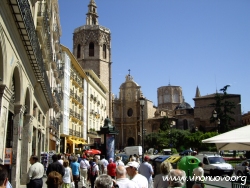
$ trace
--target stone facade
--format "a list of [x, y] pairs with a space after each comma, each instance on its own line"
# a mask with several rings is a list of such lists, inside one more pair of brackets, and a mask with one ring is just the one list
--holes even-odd
[[[126, 80], [120, 87], [119, 97], [115, 97], [113, 101], [113, 124], [119, 132], [119, 134], [116, 138], [116, 148], [123, 148], [126, 146], [141, 145], [142, 127], [142, 113], [139, 99], [142, 95], [141, 88], [136, 82], [134, 82], [132, 77], [130, 74], [126, 76]], [[147, 119], [153, 117], [155, 110], [152, 101], [146, 99], [143, 111], [144, 134], [148, 134], [151, 129]]]
[[111, 97], [112, 97], [111, 92], [111, 50], [111, 33], [109, 29], [99, 25], [98, 22], [97, 7], [95, 1], [91, 0], [88, 6], [88, 11], [86, 21], [86, 25], [79, 27], [74, 30], [73, 41], [73, 53], [82, 67], [85, 69], [93, 70], [98, 77], [108, 90], [106, 94], [107, 102], [107, 114], [112, 120]]
[[[216, 122], [212, 123], [210, 123], [210, 119], [212, 116], [213, 110], [216, 108], [211, 104], [215, 103], [215, 94], [211, 94], [209, 95], [197, 97], [193, 99], [195, 101], [194, 114], [195, 127], [199, 127], [199, 130], [208, 131], [217, 131], [218, 127], [218, 125]], [[231, 117], [235, 119], [235, 122], [231, 121], [232, 125], [228, 128], [234, 129], [239, 127], [242, 125], [241, 114], [241, 104], [240, 106], [241, 99], [240, 95], [234, 94], [228, 94], [229, 96], [226, 100], [233, 102], [236, 106], [235, 110], [234, 108], [233, 110], [234, 114], [230, 114]]]
[[250, 112], [243, 114], [242, 117], [242, 124], [245, 125], [250, 125]]

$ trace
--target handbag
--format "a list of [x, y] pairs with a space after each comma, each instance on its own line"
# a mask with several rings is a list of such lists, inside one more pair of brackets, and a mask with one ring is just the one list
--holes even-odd
[[70, 185], [71, 188], [74, 188], [75, 186], [74, 182], [71, 182]]

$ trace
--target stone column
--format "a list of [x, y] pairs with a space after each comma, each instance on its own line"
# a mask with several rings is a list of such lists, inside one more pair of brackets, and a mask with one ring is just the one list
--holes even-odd
[[33, 116], [29, 115], [25, 115], [24, 118], [23, 130], [22, 139], [21, 160], [21, 182], [19, 182], [23, 185], [27, 184], [26, 183], [26, 178], [23, 177], [26, 177], [29, 167], [30, 166], [29, 159], [32, 154], [32, 142], [33, 127], [32, 122], [34, 118]]
[[5, 154], [6, 136], [7, 125], [8, 119], [9, 104], [12, 94], [13, 94], [11, 90], [6, 87], [8, 86], [4, 85], [0, 85], [0, 157], [4, 162]]
[[[19, 105], [19, 104], [14, 106], [14, 118], [13, 137], [13, 145], [12, 150], [13, 148], [12, 167], [12, 172], [11, 170], [12, 176], [12, 186], [15, 187], [19, 187], [20, 183], [20, 175], [21, 157], [21, 141], [23, 138], [23, 114], [25, 110], [25, 106], [23, 105]], [[25, 140], [24, 141], [25, 143]]]

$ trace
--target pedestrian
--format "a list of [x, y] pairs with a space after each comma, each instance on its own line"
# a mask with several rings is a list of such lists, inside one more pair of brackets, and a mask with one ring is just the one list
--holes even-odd
[[88, 170], [90, 167], [89, 161], [86, 159], [86, 155], [84, 155], [83, 154], [82, 159], [80, 163], [80, 180], [82, 183], [83, 187], [87, 187], [87, 174]]
[[169, 188], [183, 188], [181, 187], [185, 186], [186, 175], [185, 171], [178, 169], [172, 169], [171, 171], [170, 169], [169, 178]]
[[93, 161], [90, 166], [89, 174], [88, 176], [91, 184], [91, 188], [94, 188], [95, 183], [94, 185], [94, 183], [96, 179], [99, 174], [99, 168], [97, 164], [96, 165], [96, 160], [94, 157]]
[[32, 155], [29, 160], [31, 165], [28, 171], [27, 176], [27, 188], [42, 188], [43, 184], [43, 180], [42, 180], [44, 173], [44, 166], [39, 162], [38, 161], [38, 157], [34, 155]]
[[113, 181], [112, 179], [109, 175], [104, 174], [100, 175], [97, 179], [96, 177], [95, 185], [95, 188], [112, 188], [113, 186]]
[[4, 165], [0, 164], [0, 188], [6, 188], [8, 184], [8, 172]]
[[154, 184], [153, 182], [154, 188], [167, 188], [169, 186], [168, 177], [170, 170], [172, 170], [172, 166], [171, 163], [165, 160], [165, 161], [160, 164], [160, 171], [161, 173], [155, 176], [154, 179]]
[[62, 164], [63, 166], [63, 161], [64, 161], [61, 154], [58, 154], [58, 162]]
[[125, 167], [128, 175], [131, 181], [135, 182], [138, 186], [140, 188], [148, 188], [148, 182], [147, 178], [146, 178], [142, 175], [138, 173], [139, 163], [134, 161], [130, 162], [129, 161]]
[[82, 159], [80, 155], [81, 154], [77, 154], [77, 162], [80, 163]]
[[95, 155], [94, 158], [96, 158], [96, 164], [98, 165], [99, 169], [99, 176], [101, 173], [100, 169], [102, 168], [102, 163], [100, 159], [100, 155]]
[[64, 160], [63, 165], [65, 169], [65, 173], [63, 177], [63, 181], [62, 188], [70, 188], [71, 181], [72, 183], [73, 181], [73, 177], [71, 168], [69, 166], [69, 162], [68, 160]]
[[195, 180], [194, 184], [197, 184], [201, 186], [201, 187], [205, 187], [204, 182], [203, 184], [204, 178], [204, 173], [203, 164], [201, 161], [198, 165], [198, 167], [193, 169], [193, 172], [194, 182]]
[[48, 175], [46, 183], [47, 184], [47, 188], [60, 188], [60, 186], [61, 186], [63, 182], [62, 175], [59, 173], [55, 171], [51, 171]]
[[105, 155], [102, 155], [101, 157], [102, 167], [101, 171], [103, 171], [100, 173], [104, 174], [107, 174], [107, 168], [108, 162], [105, 158]]
[[113, 158], [110, 158], [109, 160], [109, 164], [107, 165], [107, 169], [108, 175], [109, 175], [114, 179], [115, 179], [116, 173], [116, 165], [113, 161]]
[[151, 188], [153, 187], [153, 181], [152, 176], [154, 173], [152, 165], [149, 163], [150, 159], [150, 157], [149, 156], [145, 156], [144, 158], [144, 162], [140, 165], [139, 170], [138, 170], [140, 174], [146, 177], [148, 181], [148, 187]]
[[116, 166], [121, 166], [119, 165], [124, 166], [124, 163], [122, 161], [120, 156], [117, 156], [116, 159]]
[[54, 154], [52, 157], [53, 162], [50, 164], [49, 165], [46, 172], [47, 177], [49, 173], [53, 171], [55, 171], [61, 174], [62, 178], [64, 176], [65, 170], [63, 166], [59, 161], [58, 163], [58, 158], [57, 154]]
[[75, 188], [78, 188], [78, 184], [80, 177], [80, 165], [77, 161], [78, 158], [75, 156], [73, 158], [72, 156], [72, 161], [70, 165], [70, 166], [72, 170], [73, 180], [75, 184]]
[[120, 188], [139, 188], [139, 186], [134, 182], [130, 180], [126, 177], [126, 170], [125, 166], [119, 165], [118, 167], [117, 165], [116, 172], [116, 183], [119, 187]]

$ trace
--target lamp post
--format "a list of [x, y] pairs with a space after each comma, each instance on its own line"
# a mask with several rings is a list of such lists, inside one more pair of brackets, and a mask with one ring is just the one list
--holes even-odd
[[175, 121], [171, 121], [170, 126], [170, 148], [171, 150], [173, 146], [172, 141], [172, 129], [175, 124]]
[[145, 99], [142, 95], [139, 99], [140, 101], [141, 112], [142, 118], [142, 138], [141, 136], [142, 140], [142, 163], [144, 160], [144, 124], [143, 120], [144, 122], [143, 115], [143, 110], [145, 103]]
[[213, 110], [213, 116], [217, 121], [217, 128], [219, 134], [220, 132], [220, 120], [217, 116], [217, 114], [216, 110]]

